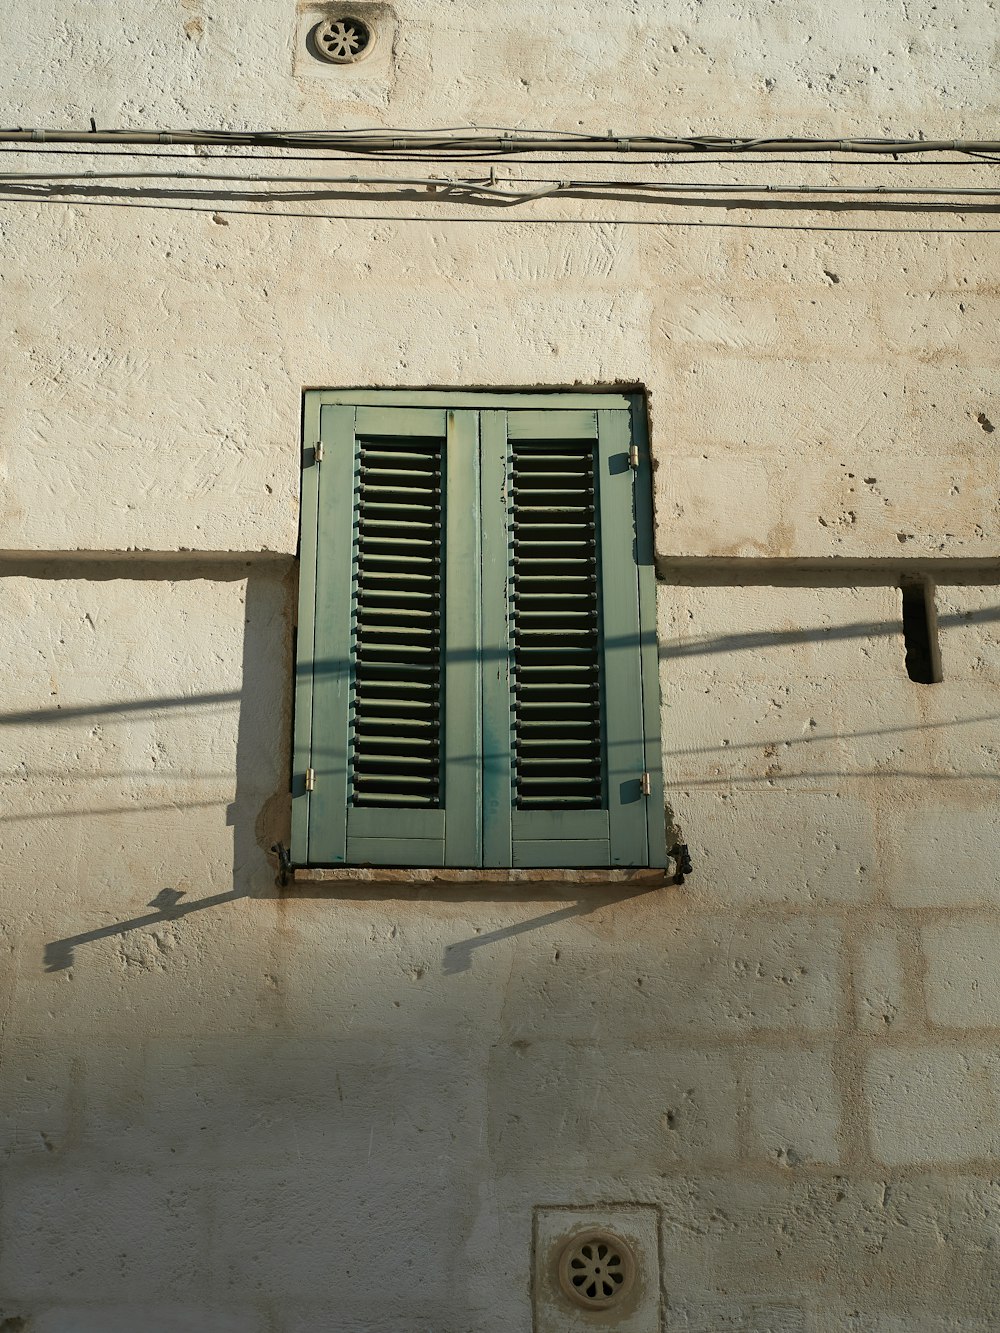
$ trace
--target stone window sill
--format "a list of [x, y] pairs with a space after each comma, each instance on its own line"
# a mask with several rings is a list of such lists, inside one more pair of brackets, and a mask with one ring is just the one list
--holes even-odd
[[526, 885], [590, 885], [599, 886], [632, 885], [653, 888], [674, 884], [673, 872], [661, 868], [605, 869], [493, 868], [485, 869], [354, 867], [331, 868], [300, 868], [292, 871], [291, 886], [359, 887], [364, 885], [383, 886], [398, 886]]

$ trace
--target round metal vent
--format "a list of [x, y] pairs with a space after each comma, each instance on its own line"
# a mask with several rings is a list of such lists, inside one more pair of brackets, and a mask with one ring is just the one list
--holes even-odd
[[630, 1248], [622, 1239], [607, 1232], [591, 1231], [573, 1237], [564, 1247], [559, 1261], [559, 1279], [562, 1290], [576, 1305], [592, 1310], [607, 1309], [623, 1301], [634, 1285], [636, 1273], [635, 1260]]
[[374, 31], [362, 20], [349, 14], [323, 21], [314, 28], [311, 34], [312, 41], [316, 54], [321, 58], [333, 63], [354, 63], [369, 54], [375, 42]]

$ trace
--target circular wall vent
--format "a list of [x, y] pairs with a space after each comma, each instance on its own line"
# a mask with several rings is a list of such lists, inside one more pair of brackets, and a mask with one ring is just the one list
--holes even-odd
[[357, 62], [370, 53], [375, 41], [374, 31], [362, 20], [349, 14], [340, 17], [323, 21], [314, 28], [311, 35], [315, 52], [323, 59], [332, 63], [344, 64]]
[[630, 1248], [622, 1239], [607, 1232], [590, 1231], [575, 1236], [564, 1246], [559, 1263], [559, 1279], [562, 1290], [576, 1305], [592, 1310], [607, 1309], [622, 1302], [634, 1285], [636, 1273], [635, 1259]]

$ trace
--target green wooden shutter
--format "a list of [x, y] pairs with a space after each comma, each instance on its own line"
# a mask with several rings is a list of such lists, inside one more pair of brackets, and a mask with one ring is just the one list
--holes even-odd
[[[630, 465], [631, 425], [628, 409], [568, 409], [491, 412], [483, 430], [484, 538], [492, 539], [492, 549], [483, 551], [485, 648], [498, 654], [499, 670], [484, 662], [484, 728], [487, 864], [523, 866], [623, 866], [648, 864], [649, 845], [642, 775], [647, 772], [636, 553], [634, 470]], [[499, 560], [500, 508], [504, 511], [506, 537]], [[496, 816], [506, 796], [510, 822]], [[510, 739], [505, 763], [502, 742], [505, 730]]]
[[664, 864], [649, 463], [640, 402], [594, 396], [482, 395], [431, 393], [329, 393], [307, 395], [293, 792], [293, 854], [297, 862], [434, 866], [623, 866]]
[[[477, 494], [478, 442], [475, 414], [441, 409], [324, 405], [306, 421], [316, 426], [322, 461], [308, 443], [304, 485], [303, 582], [299, 631], [296, 762], [293, 796], [293, 847], [311, 864], [359, 863], [412, 865], [477, 864], [480, 854], [478, 710], [479, 590], [477, 577], [478, 519], [475, 505], [457, 503], [457, 496]], [[315, 502], [315, 532], [305, 535]]]

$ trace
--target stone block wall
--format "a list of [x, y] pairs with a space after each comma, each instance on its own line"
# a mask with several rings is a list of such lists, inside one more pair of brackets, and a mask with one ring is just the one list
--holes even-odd
[[[662, 1328], [676, 1333], [988, 1333], [1000, 1298], [998, 731], [1000, 704], [995, 227], [984, 212], [551, 200], [502, 209], [409, 195], [290, 202], [138, 192], [25, 195], [0, 186], [5, 406], [0, 416], [0, 734], [0, 1330], [18, 1333], [502, 1333], [531, 1328], [534, 1210], [633, 1203], [656, 1210]], [[302, 390], [310, 386], [641, 386], [648, 394], [655, 473], [664, 772], [670, 818], [695, 862], [683, 886], [277, 886], [272, 843], [287, 836]], [[47, 4], [14, 16], [5, 49], [12, 123], [252, 126], [509, 124], [732, 133], [985, 134], [995, 122], [995, 12], [987, 2], [871, 14], [861, 4], [720, 7], [396, 3], [382, 63], [338, 78], [307, 63], [295, 7], [188, 0], [177, 6]], [[934, 581], [943, 680], [923, 686], [907, 677], [899, 584], [907, 576]], [[996, 167], [839, 168], [839, 182], [986, 183]], [[829, 180], [829, 168], [773, 162], [715, 171], [718, 179]], [[73, 165], [24, 149], [17, 170]], [[656, 168], [692, 183], [708, 164]]]

